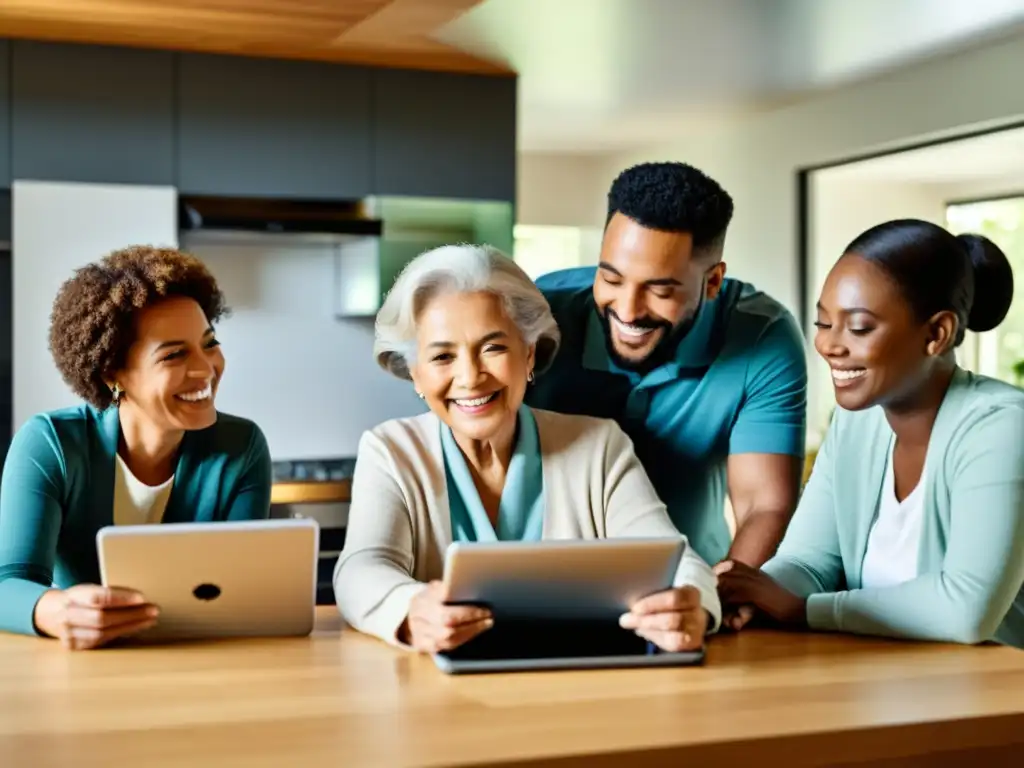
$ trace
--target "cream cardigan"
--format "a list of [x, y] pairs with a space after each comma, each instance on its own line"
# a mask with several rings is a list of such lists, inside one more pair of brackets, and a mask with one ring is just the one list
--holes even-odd
[[[410, 601], [429, 581], [442, 578], [446, 549], [453, 540], [438, 417], [429, 413], [416, 417], [389, 421], [364, 434], [359, 444], [345, 546], [335, 568], [333, 582], [339, 608], [348, 625], [398, 645], [397, 632], [408, 613]], [[543, 539], [596, 539], [610, 537], [680, 536], [635, 455], [631, 441], [614, 421], [535, 410], [543, 462], [544, 504]], [[716, 631], [722, 618], [715, 574], [707, 564], [688, 546], [676, 577], [676, 585], [693, 584], [711, 618], [709, 631]]]

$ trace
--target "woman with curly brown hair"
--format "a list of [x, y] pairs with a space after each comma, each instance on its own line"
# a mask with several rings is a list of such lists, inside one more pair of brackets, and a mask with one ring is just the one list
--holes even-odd
[[36, 415], [21, 427], [11, 443], [0, 486], [0, 630], [59, 638], [71, 649], [93, 648], [153, 626], [159, 610], [135, 590], [101, 587], [95, 541], [96, 532], [105, 525], [262, 519], [270, 515], [271, 462], [265, 437], [255, 423], [215, 411], [214, 400], [225, 362], [212, 326], [225, 312], [224, 299], [212, 275], [199, 260], [173, 249], [130, 247], [78, 270], [58, 291], [51, 318], [50, 348], [57, 367], [70, 388], [87, 402], [79, 406]]

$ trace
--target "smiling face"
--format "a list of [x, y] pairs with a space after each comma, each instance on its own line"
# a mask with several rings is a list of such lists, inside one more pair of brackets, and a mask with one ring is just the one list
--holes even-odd
[[198, 303], [190, 298], [174, 297], [149, 305], [138, 313], [135, 320], [135, 339], [129, 350], [125, 367], [112, 379], [125, 391], [120, 408], [133, 410], [158, 428], [167, 431], [204, 429], [216, 422], [215, 395], [225, 366], [224, 358], [211, 326]]
[[917, 317], [898, 286], [883, 269], [854, 254], [846, 254], [839, 260], [828, 275], [817, 306], [815, 345], [817, 351], [830, 365], [838, 406], [848, 410], [860, 410], [874, 405], [893, 406], [910, 399], [931, 374], [934, 364], [950, 350], [956, 327], [956, 319], [952, 312], [943, 312], [924, 321]]
[[724, 262], [712, 263], [693, 254], [691, 234], [681, 232], [667, 232], [646, 228], [621, 213], [616, 213], [609, 222], [603, 237], [600, 263], [593, 290], [595, 303], [604, 323], [610, 353], [620, 367], [641, 368], [657, 351], [677, 338], [677, 332], [694, 318], [703, 298], [712, 299], [719, 293], [725, 273]]
[[417, 319], [417, 360], [410, 370], [414, 384], [432, 411], [451, 428], [454, 436], [472, 440], [492, 440], [514, 429], [518, 411], [523, 401], [528, 377], [534, 366], [534, 348], [525, 343], [518, 329], [508, 316], [500, 298], [490, 293], [445, 293], [435, 297], [423, 307]]

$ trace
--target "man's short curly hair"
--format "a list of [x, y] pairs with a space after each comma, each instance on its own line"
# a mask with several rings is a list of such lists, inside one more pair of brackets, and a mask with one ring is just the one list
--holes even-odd
[[196, 300], [211, 324], [227, 313], [223, 295], [211, 273], [199, 259], [175, 249], [144, 246], [134, 246], [112, 252], [101, 260], [79, 269], [62, 286], [55, 299], [51, 316], [49, 344], [54, 361], [64, 380], [74, 392], [97, 408], [105, 409], [112, 403], [112, 396], [106, 382], [114, 372], [124, 367], [135, 332], [134, 316], [142, 309], [164, 298], [185, 297]]
[[660, 231], [689, 233], [693, 239], [693, 250], [698, 253], [720, 254], [734, 208], [732, 198], [719, 184], [698, 169], [680, 162], [659, 162], [639, 164], [622, 171], [612, 184], [608, 196], [608, 222], [617, 211], [646, 228]]

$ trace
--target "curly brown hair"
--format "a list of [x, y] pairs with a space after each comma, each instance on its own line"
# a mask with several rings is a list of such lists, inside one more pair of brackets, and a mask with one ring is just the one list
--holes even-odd
[[145, 246], [133, 246], [110, 253], [102, 259], [77, 270], [62, 286], [55, 299], [51, 315], [49, 345], [54, 361], [64, 380], [75, 393], [99, 409], [110, 407], [112, 395], [106, 383], [110, 376], [125, 365], [128, 351], [134, 340], [134, 315], [140, 310], [162, 299], [175, 296], [191, 298], [197, 302], [211, 324], [228, 313], [224, 297], [211, 273], [202, 262], [193, 256], [174, 249]]

